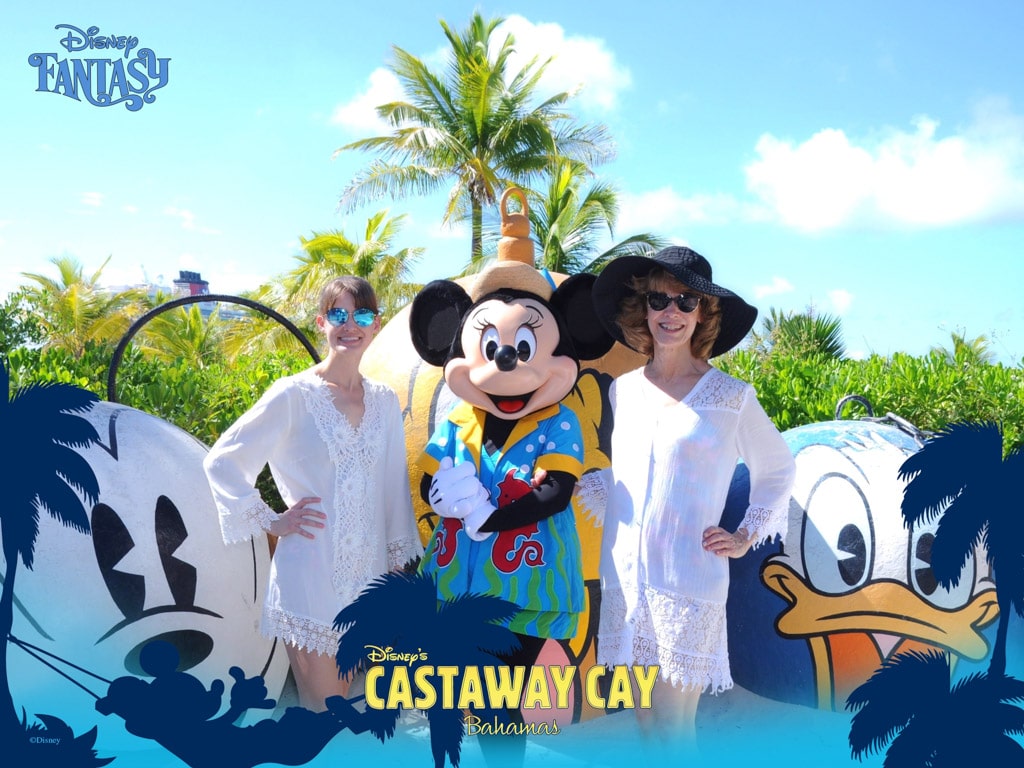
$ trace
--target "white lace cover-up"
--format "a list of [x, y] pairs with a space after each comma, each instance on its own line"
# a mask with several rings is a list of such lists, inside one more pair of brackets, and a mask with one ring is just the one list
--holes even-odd
[[332, 627], [336, 614], [353, 600], [371, 580], [422, 553], [411, 505], [403, 430], [397, 397], [389, 387], [364, 378], [364, 416], [355, 428], [335, 406], [327, 383], [310, 370], [276, 381], [256, 404], [219, 438], [203, 462], [219, 514], [224, 541], [231, 543], [262, 535], [276, 516], [253, 486], [262, 466], [268, 463], [282, 497], [289, 507], [306, 495], [323, 498], [318, 507], [327, 514], [326, 528], [314, 530], [314, 539], [295, 534], [279, 538], [273, 558], [260, 629], [265, 636], [279, 638], [296, 647], [326, 654], [336, 654], [339, 635]]
[[647, 380], [642, 369], [625, 374], [613, 383], [610, 394], [614, 417], [611, 470], [604, 473], [608, 485], [600, 568], [602, 593], [597, 662], [607, 665], [623, 664], [660, 665], [662, 677], [677, 686], [717, 692], [732, 687], [727, 648], [726, 613], [730, 559], [710, 553], [702, 548], [702, 533], [707, 527], [719, 524], [737, 461], [741, 457], [750, 469], [750, 503], [741, 525], [760, 541], [785, 533], [795, 468], [791, 452], [757, 400], [753, 387], [712, 367], [681, 402], [664, 405], [664, 395]]

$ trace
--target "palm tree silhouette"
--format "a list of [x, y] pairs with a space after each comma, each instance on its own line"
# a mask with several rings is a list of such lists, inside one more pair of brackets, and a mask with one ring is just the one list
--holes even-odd
[[1024, 732], [1024, 710], [1008, 702], [1024, 701], [1024, 682], [1006, 676], [1006, 646], [1010, 610], [1024, 616], [1024, 516], [1014, 513], [1012, 492], [1024, 466], [1024, 453], [1016, 449], [1004, 459], [1001, 429], [994, 423], [953, 423], [937, 433], [901, 465], [899, 477], [907, 480], [901, 511], [908, 528], [941, 515], [930, 553], [932, 570], [938, 584], [947, 589], [958, 585], [966, 564], [976, 546], [983, 545], [996, 582], [999, 617], [996, 639], [987, 672], [971, 674], [951, 685], [952, 673], [949, 655], [940, 652], [900, 654], [886, 661], [875, 674], [848, 697], [846, 709], [859, 710], [853, 719], [849, 739], [854, 758], [889, 746], [884, 764], [886, 768], [941, 768], [966, 765], [978, 759], [983, 744], [986, 762], [997, 765], [1024, 765], [1024, 748], [1009, 735]]
[[1024, 471], [1024, 451], [1017, 449], [1003, 459], [1003, 440], [1000, 427], [992, 422], [951, 424], [937, 433], [916, 453], [910, 456], [900, 468], [900, 479], [908, 479], [901, 510], [907, 527], [942, 514], [931, 551], [931, 566], [938, 583], [945, 588], [958, 585], [963, 568], [976, 545], [983, 544], [996, 584], [999, 620], [989, 672], [996, 679], [1005, 674], [1007, 633], [1011, 608], [1024, 617], [1024, 516], [1014, 506], [1019, 479]]
[[[44, 510], [63, 524], [87, 534], [90, 530], [87, 506], [95, 503], [99, 494], [98, 482], [89, 464], [73, 449], [86, 447], [99, 440], [97, 432], [87, 420], [77, 414], [87, 411], [98, 398], [88, 391], [67, 384], [40, 384], [18, 390], [11, 396], [0, 399], [0, 431], [18, 441], [17, 450], [10, 452], [4, 464], [3, 489], [6, 496], [0, 510], [0, 535], [5, 564], [0, 602], [0, 715], [0, 741], [15, 748], [28, 745], [26, 730], [16, 711], [10, 689], [7, 658], [7, 645], [13, 626], [14, 587], [19, 560], [29, 569], [33, 567], [34, 550], [39, 531], [40, 512]], [[5, 393], [10, 391], [9, 374], [5, 365], [0, 363], [0, 385]]]
[[[471, 594], [444, 601], [437, 601], [435, 583], [431, 578], [418, 574], [388, 573], [373, 581], [355, 601], [338, 614], [334, 627], [345, 631], [340, 640], [336, 659], [340, 674], [348, 676], [368, 665], [367, 648], [392, 648], [399, 653], [416, 654], [418, 658], [409, 664], [410, 679], [420, 665], [457, 667], [461, 670], [468, 666], [497, 666], [503, 663], [496, 654], [510, 653], [519, 643], [513, 632], [498, 622], [511, 618], [519, 609], [512, 603], [492, 596]], [[427, 711], [431, 746], [435, 768], [443, 768], [446, 757], [458, 768], [464, 729], [463, 712], [457, 708], [446, 709], [438, 704]], [[383, 709], [378, 711], [367, 709], [367, 725], [381, 740], [393, 734], [401, 710]], [[379, 683], [379, 691], [387, 691], [394, 669], [405, 662], [383, 661], [385, 672]], [[459, 689], [460, 674], [455, 678], [455, 690]], [[502, 714], [490, 711], [487, 716]]]
[[1024, 765], [1024, 748], [1010, 736], [1024, 731], [1024, 710], [1007, 702], [1024, 700], [1024, 682], [990, 672], [971, 674], [951, 685], [950, 656], [939, 651], [902, 653], [887, 660], [875, 674], [851, 694], [846, 703], [847, 710], [859, 710], [852, 719], [849, 741], [855, 759], [879, 751], [891, 742], [884, 763], [885, 768], [959, 768], [976, 763], [983, 753], [986, 764], [998, 766]]

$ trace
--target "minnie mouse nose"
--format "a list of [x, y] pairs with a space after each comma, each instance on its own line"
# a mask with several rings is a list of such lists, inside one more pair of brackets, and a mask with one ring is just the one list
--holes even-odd
[[515, 348], [509, 345], [503, 345], [496, 350], [494, 356], [494, 361], [499, 370], [503, 372], [509, 372], [515, 369], [518, 360], [518, 356]]

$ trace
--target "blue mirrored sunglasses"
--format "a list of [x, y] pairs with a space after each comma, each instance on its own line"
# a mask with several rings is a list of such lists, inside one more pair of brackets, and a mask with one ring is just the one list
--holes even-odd
[[[349, 313], [347, 309], [335, 307], [330, 309], [326, 312], [325, 317], [328, 323], [334, 327], [343, 325], [348, 321]], [[355, 310], [352, 314], [355, 324], [361, 327], [367, 327], [372, 324], [376, 316], [376, 312], [369, 308], [360, 308]]]

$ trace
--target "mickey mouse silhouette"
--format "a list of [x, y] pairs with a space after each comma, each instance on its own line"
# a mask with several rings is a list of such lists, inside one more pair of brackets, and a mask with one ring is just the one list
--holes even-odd
[[568, 278], [556, 288], [532, 266], [532, 245], [528, 261], [501, 260], [503, 248], [499, 242], [499, 261], [479, 275], [468, 291], [454, 281], [435, 281], [424, 287], [411, 304], [410, 322], [413, 345], [426, 363], [442, 367], [446, 384], [461, 401], [441, 420], [416, 465], [424, 471], [420, 493], [438, 516], [420, 568], [436, 580], [440, 600], [467, 594], [489, 594], [514, 602], [522, 610], [507, 624], [519, 637], [522, 647], [507, 663], [526, 666], [534, 663], [546, 638], [572, 638], [585, 602], [579, 541], [569, 501], [583, 468], [583, 437], [575, 412], [559, 402], [573, 390], [580, 372], [579, 360], [601, 358], [614, 344], [597, 319], [590, 297], [595, 276], [582, 274]]
[[382, 740], [391, 733], [373, 729], [372, 719], [357, 710], [344, 697], [332, 696], [326, 700], [327, 711], [315, 713], [300, 707], [289, 707], [279, 719], [264, 719], [249, 727], [235, 724], [249, 709], [273, 709], [276, 702], [268, 697], [263, 676], [246, 677], [240, 667], [231, 667], [229, 673], [233, 679], [228, 709], [221, 715], [214, 717], [220, 709], [225, 686], [221, 680], [214, 680], [208, 691], [200, 680], [188, 673], [177, 671], [181, 659], [176, 648], [165, 640], [149, 641], [140, 653], [140, 665], [151, 681], [133, 676], [118, 677], [111, 682], [106, 695], [97, 700], [95, 707], [98, 713], [123, 717], [128, 732], [157, 742], [192, 768], [247, 768], [264, 763], [302, 765], [312, 760], [335, 735], [346, 728], [357, 734], [370, 729]]

